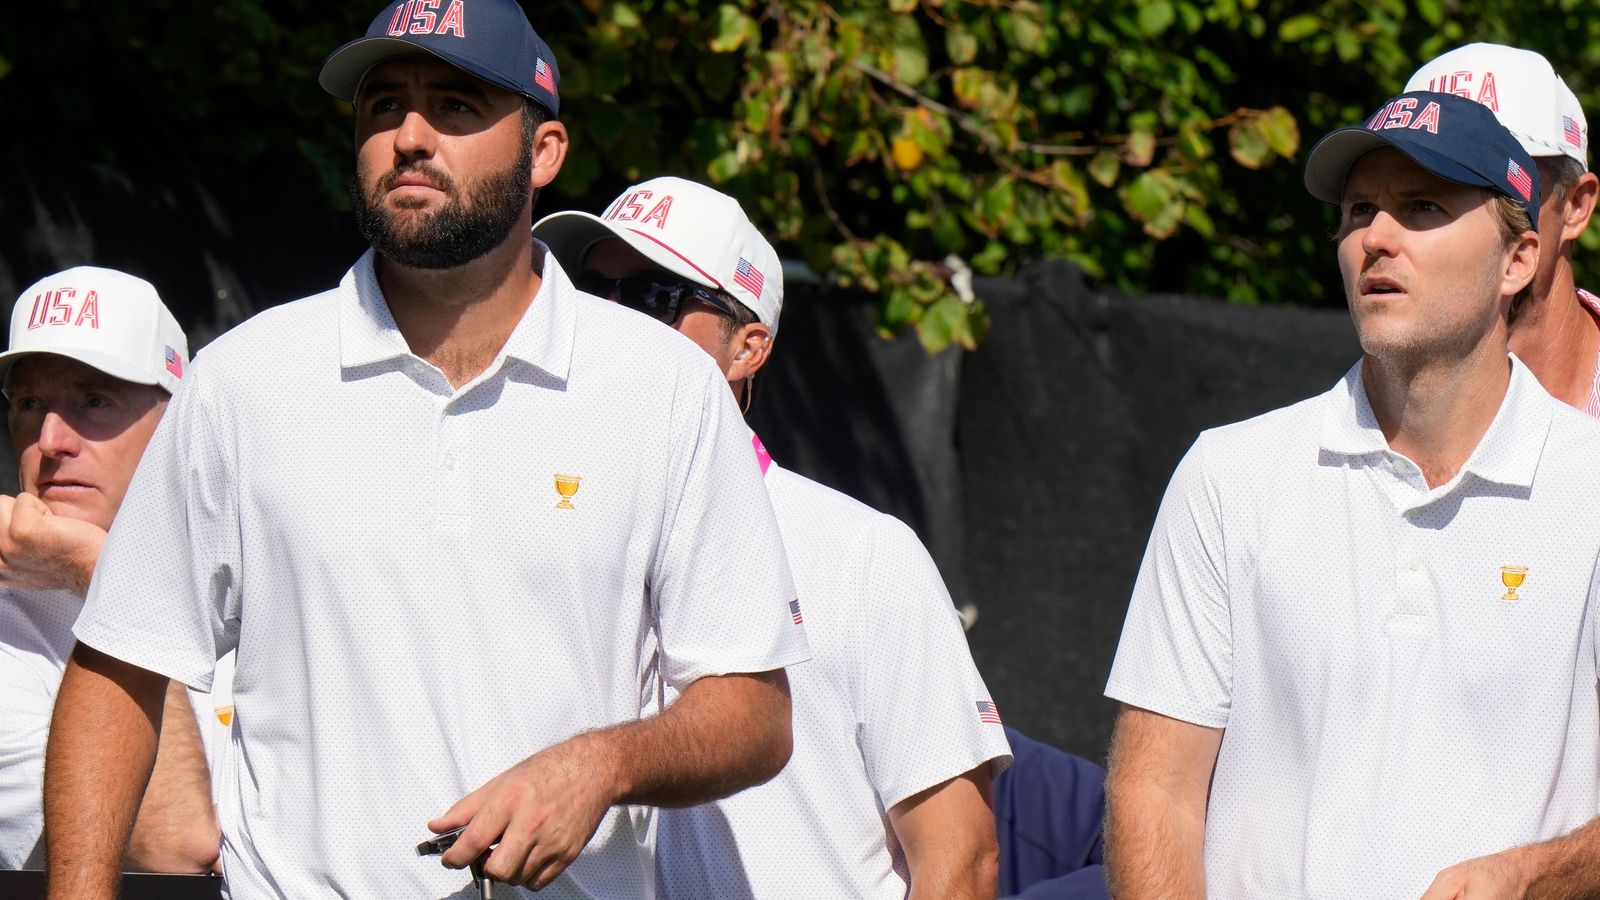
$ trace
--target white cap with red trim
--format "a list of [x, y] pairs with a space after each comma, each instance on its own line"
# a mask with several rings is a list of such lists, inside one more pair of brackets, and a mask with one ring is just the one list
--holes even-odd
[[533, 228], [534, 237], [544, 242], [565, 268], [577, 272], [592, 245], [607, 238], [618, 237], [661, 268], [700, 285], [723, 291], [754, 312], [776, 334], [782, 304], [783, 282], [779, 256], [732, 197], [692, 181], [671, 176], [652, 179], [626, 189], [600, 216], [578, 211], [559, 212], [543, 218]]
[[1587, 166], [1588, 126], [1579, 101], [1541, 53], [1508, 46], [1480, 42], [1468, 44], [1440, 55], [1417, 70], [1405, 86], [1405, 91], [1434, 91], [1466, 97], [1489, 107], [1532, 157], [1568, 156]]
[[116, 270], [81, 265], [46, 277], [31, 285], [15, 303], [10, 323], [8, 349], [0, 355], [0, 379], [21, 356], [46, 353], [74, 359], [121, 380], [139, 384], [158, 385], [175, 394], [190, 356], [184, 331], [149, 282]]

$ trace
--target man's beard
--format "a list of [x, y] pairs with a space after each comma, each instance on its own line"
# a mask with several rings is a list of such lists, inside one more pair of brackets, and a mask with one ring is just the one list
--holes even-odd
[[[519, 219], [531, 196], [532, 142], [525, 143], [516, 162], [506, 171], [492, 174], [471, 185], [464, 199], [454, 179], [420, 160], [387, 173], [370, 193], [364, 190], [359, 170], [350, 187], [359, 232], [382, 256], [406, 267], [437, 270], [459, 267], [479, 258], [503, 242]], [[384, 205], [384, 197], [399, 178], [410, 173], [424, 175], [451, 199], [447, 205], [409, 226], [399, 224], [397, 213]]]

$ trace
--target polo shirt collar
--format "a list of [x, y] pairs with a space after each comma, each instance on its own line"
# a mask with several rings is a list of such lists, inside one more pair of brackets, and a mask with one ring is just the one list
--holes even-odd
[[[1532, 486], [1552, 416], [1551, 398], [1516, 356], [1508, 353], [1512, 369], [1507, 392], [1490, 426], [1461, 469], [1461, 474], [1471, 473], [1481, 479], [1505, 485]], [[1322, 419], [1319, 444], [1324, 451], [1340, 455], [1357, 456], [1386, 452], [1389, 448], [1376, 419], [1364, 387], [1360, 363], [1355, 364], [1331, 392]]]
[[[536, 367], [564, 383], [569, 376], [576, 321], [575, 315], [576, 289], [545, 245], [534, 240], [535, 264], [541, 267], [541, 283], [527, 311], [511, 333], [499, 357], [513, 359]], [[343, 278], [339, 288], [339, 337], [341, 366], [346, 369], [414, 356], [391, 314], [375, 275], [375, 251], [369, 248]]]

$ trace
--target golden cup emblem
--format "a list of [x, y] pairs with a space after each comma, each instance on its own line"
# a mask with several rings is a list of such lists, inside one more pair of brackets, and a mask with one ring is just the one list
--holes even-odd
[[1529, 567], [1523, 566], [1508, 566], [1501, 566], [1501, 582], [1508, 590], [1499, 598], [1505, 601], [1514, 602], [1520, 600], [1517, 590], [1523, 583]]
[[554, 474], [555, 489], [562, 499], [556, 504], [556, 509], [571, 509], [575, 508], [569, 499], [576, 494], [580, 486], [581, 477], [574, 475]]

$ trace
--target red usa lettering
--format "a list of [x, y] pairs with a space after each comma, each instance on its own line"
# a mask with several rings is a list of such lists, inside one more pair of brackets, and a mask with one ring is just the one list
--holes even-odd
[[28, 329], [32, 330], [44, 326], [65, 325], [84, 326], [99, 329], [97, 292], [90, 289], [80, 303], [76, 303], [77, 289], [69, 287], [40, 293], [35, 299], [29, 316]]
[[1368, 130], [1411, 129], [1424, 129], [1433, 134], [1438, 134], [1441, 110], [1437, 102], [1429, 101], [1420, 114], [1413, 116], [1412, 111], [1417, 107], [1417, 100], [1413, 98], [1401, 98], [1393, 101], [1375, 113], [1365, 126]]
[[458, 37], [464, 37], [464, 6], [462, 0], [451, 0], [442, 17], [437, 11], [443, 0], [408, 0], [396, 6], [387, 31], [389, 36], [403, 36], [407, 34], [452, 34]]
[[659, 228], [665, 227], [673, 200], [671, 195], [663, 196], [646, 210], [646, 205], [655, 195], [650, 191], [637, 191], [619, 198], [604, 215], [605, 220], [624, 222], [637, 222], [642, 225], [653, 223]]
[[1475, 96], [1472, 87], [1475, 73], [1468, 71], [1458, 71], [1430, 79], [1428, 91], [1452, 94], [1473, 100], [1499, 112], [1496, 81], [1493, 71], [1484, 72]]

